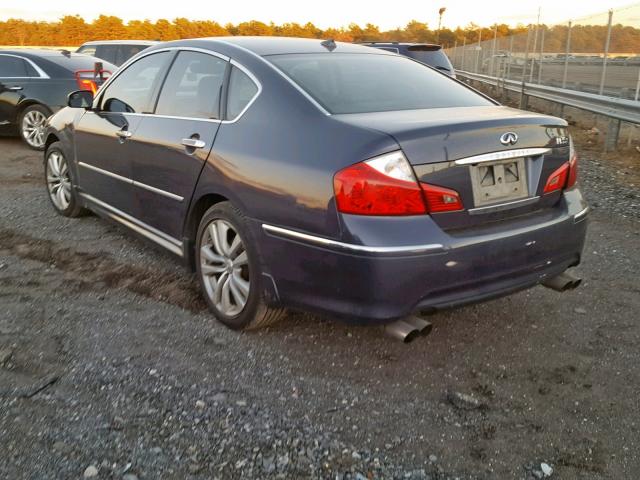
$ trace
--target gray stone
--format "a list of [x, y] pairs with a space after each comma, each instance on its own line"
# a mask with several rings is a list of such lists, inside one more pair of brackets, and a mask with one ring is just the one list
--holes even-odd
[[91, 465], [85, 469], [85, 470], [83, 474], [84, 478], [94, 478], [98, 476], [98, 470], [95, 466]]

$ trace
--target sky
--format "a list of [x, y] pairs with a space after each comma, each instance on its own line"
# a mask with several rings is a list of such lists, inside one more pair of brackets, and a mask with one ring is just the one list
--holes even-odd
[[[367, 0], [234, 0], [225, 2], [213, 0], [120, 0], [98, 1], [58, 0], [0, 0], [0, 20], [11, 18], [34, 20], [54, 21], [64, 15], [78, 14], [89, 21], [101, 14], [118, 16], [126, 21], [134, 19], [148, 19], [154, 21], [160, 18], [172, 19], [178, 17], [214, 20], [223, 25], [230, 22], [235, 24], [252, 19], [268, 23], [272, 21], [278, 24], [289, 22], [305, 23], [310, 21], [320, 28], [346, 26], [353, 22], [362, 25], [372, 23], [383, 29], [390, 29], [404, 25], [413, 19], [428, 23], [433, 28], [437, 27], [439, 7], [447, 7], [443, 20], [443, 27], [465, 26], [471, 22], [484, 26], [488, 26], [497, 22], [515, 25], [519, 23], [535, 23], [540, 9], [542, 22], [550, 24], [597, 14], [596, 19], [606, 21], [606, 9], [630, 6], [629, 0], [560, 0], [440, 0], [433, 2], [422, 0], [405, 0], [398, 2]], [[620, 23], [637, 23], [640, 19], [632, 21]]]

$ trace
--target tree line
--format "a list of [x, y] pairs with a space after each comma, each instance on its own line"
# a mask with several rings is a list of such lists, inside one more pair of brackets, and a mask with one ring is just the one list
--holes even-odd
[[[212, 20], [190, 20], [186, 18], [177, 18], [171, 21], [162, 19], [152, 22], [148, 20], [133, 20], [126, 23], [118, 17], [102, 15], [90, 23], [77, 15], [68, 15], [55, 22], [43, 22], [12, 19], [0, 22], [0, 45], [76, 46], [91, 40], [130, 39], [140, 39], [165, 41], [178, 39], [229, 35], [286, 36], [325, 39], [332, 38], [338, 41], [356, 42], [375, 41], [392, 41], [440, 43], [447, 47], [459, 46], [493, 38], [495, 33], [498, 38], [517, 35], [516, 48], [523, 49], [529, 26], [521, 25], [513, 27], [505, 24], [483, 27], [471, 23], [467, 26], [454, 29], [444, 28], [439, 32], [429, 28], [428, 24], [413, 20], [403, 27], [381, 31], [378, 26], [368, 23], [363, 27], [353, 23], [347, 27], [320, 29], [310, 22], [303, 25], [296, 23], [286, 23], [279, 25], [254, 20], [240, 23], [222, 25]], [[607, 26], [595, 25], [573, 26], [571, 44], [573, 53], [602, 52], [605, 40]], [[610, 52], [640, 52], [640, 29], [616, 24], [613, 28]], [[541, 26], [545, 31], [545, 52], [563, 52], [567, 34], [567, 27], [563, 25]], [[500, 48], [506, 48], [504, 40]]]

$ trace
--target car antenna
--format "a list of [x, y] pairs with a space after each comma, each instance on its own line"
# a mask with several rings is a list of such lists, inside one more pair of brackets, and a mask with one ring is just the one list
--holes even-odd
[[336, 42], [332, 39], [328, 39], [321, 42], [321, 45], [329, 51], [331, 52], [337, 48]]
[[65, 56], [70, 57], [71, 53], [69, 50], [65, 49], [60, 49], [60, 52]]

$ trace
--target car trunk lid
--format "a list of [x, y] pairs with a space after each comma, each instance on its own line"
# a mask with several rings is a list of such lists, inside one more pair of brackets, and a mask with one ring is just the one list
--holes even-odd
[[[461, 197], [464, 207], [462, 211], [432, 214], [433, 218], [446, 230], [469, 228], [530, 213], [556, 205], [560, 197], [560, 190], [548, 195], [541, 194], [548, 176], [569, 159], [569, 143], [565, 121], [557, 118], [499, 106], [382, 112], [334, 116], [339, 120], [354, 125], [387, 133], [397, 141], [414, 170], [417, 178], [420, 182], [455, 190]], [[477, 157], [486, 154], [496, 154], [488, 157]]]

